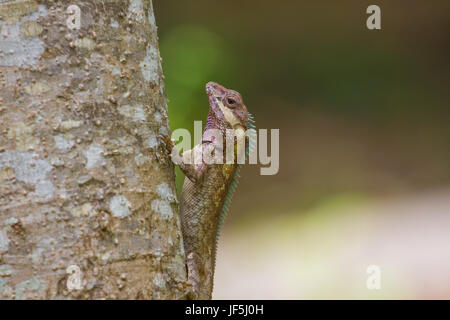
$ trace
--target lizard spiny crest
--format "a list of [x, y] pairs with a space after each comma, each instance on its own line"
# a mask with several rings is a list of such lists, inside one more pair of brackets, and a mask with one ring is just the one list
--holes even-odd
[[[217, 253], [218, 242], [220, 235], [221, 227], [227, 216], [229, 212], [229, 207], [231, 203], [234, 194], [237, 188], [239, 182], [241, 165], [238, 164], [227, 194], [226, 196], [220, 213], [216, 238], [215, 248]], [[256, 144], [256, 130], [255, 121], [253, 115], [249, 113], [248, 116], [248, 148], [246, 148], [246, 157], [248, 157], [249, 153], [254, 151]]]

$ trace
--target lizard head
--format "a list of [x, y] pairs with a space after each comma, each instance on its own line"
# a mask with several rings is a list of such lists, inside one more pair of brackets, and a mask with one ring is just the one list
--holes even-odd
[[243, 102], [241, 95], [236, 91], [228, 89], [214, 82], [208, 82], [206, 85], [206, 92], [208, 96], [211, 110], [214, 113], [215, 117], [223, 128], [230, 128], [236, 130], [247, 130], [249, 125], [248, 112], [246, 107]]

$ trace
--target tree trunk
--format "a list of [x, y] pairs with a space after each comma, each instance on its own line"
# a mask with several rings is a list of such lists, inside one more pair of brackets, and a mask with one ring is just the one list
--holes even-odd
[[90, 299], [175, 299], [184, 297], [186, 275], [172, 163], [164, 141], [169, 132], [166, 101], [152, 4], [150, 0], [114, 1], [110, 0], [34, 1], [0, 1], [0, 299], [64, 299], [69, 298]]

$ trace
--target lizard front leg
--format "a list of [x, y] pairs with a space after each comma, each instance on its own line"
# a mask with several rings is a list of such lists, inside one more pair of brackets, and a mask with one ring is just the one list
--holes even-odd
[[[192, 149], [184, 152], [181, 155], [180, 152], [174, 148], [172, 150], [172, 158], [174, 163], [178, 165], [187, 178], [189, 178], [192, 182], [196, 183], [200, 183], [206, 170], [206, 165], [201, 158], [203, 150], [203, 146], [201, 144], [196, 146]], [[197, 161], [198, 158], [201, 161]]]

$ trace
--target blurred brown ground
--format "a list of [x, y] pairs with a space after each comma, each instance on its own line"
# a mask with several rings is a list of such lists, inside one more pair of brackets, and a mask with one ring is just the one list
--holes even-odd
[[[301, 215], [287, 215], [280, 218], [273, 217], [256, 221], [249, 226], [228, 230], [223, 235], [219, 248], [214, 295], [215, 299], [399, 299], [450, 299], [450, 231], [450, 189], [392, 200], [363, 201], [358, 205], [346, 198], [338, 199]], [[367, 290], [366, 283], [368, 276], [366, 270], [369, 265], [378, 265], [381, 270], [381, 290]]]

